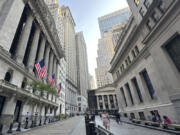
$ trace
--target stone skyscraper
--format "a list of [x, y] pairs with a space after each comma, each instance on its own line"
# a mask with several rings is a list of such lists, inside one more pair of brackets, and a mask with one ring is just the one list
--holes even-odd
[[69, 7], [62, 6], [61, 11], [62, 11], [63, 19], [65, 34], [65, 53], [67, 64], [67, 68], [66, 88], [66, 107], [67, 113], [76, 113], [77, 109], [77, 59], [76, 54], [77, 56], [76, 47], [75, 30], [75, 23], [73, 17], [69, 8]]
[[90, 88], [89, 79], [88, 65], [87, 52], [86, 44], [84, 39], [83, 32], [79, 32], [77, 33], [76, 34], [76, 39], [77, 55], [77, 67], [78, 71], [77, 74], [78, 74], [77, 78], [78, 88], [79, 86], [78, 90], [78, 94], [85, 97], [86, 99], [87, 97], [87, 89], [89, 89]]
[[114, 35], [119, 36], [118, 34], [121, 32], [114, 32], [118, 27], [117, 28], [114, 26], [121, 25], [122, 25], [126, 23], [130, 15], [130, 12], [128, 8], [125, 8], [109, 14], [98, 18], [99, 26], [101, 34], [101, 39], [99, 39], [98, 44], [98, 48], [97, 55], [98, 53], [97, 62], [97, 67], [95, 71], [96, 73], [96, 77], [97, 87], [101, 87], [112, 83], [113, 81], [112, 75], [108, 72], [108, 71], [110, 67], [110, 62], [114, 54], [114, 50], [115, 44], [117, 41], [113, 39], [118, 39], [114, 37], [116, 36]]

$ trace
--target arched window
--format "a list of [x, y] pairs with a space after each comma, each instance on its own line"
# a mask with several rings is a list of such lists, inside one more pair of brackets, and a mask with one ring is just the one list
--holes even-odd
[[12, 81], [11, 80], [13, 71], [12, 70], [8, 70], [5, 75], [4, 80], [8, 82]]
[[23, 90], [26, 86], [27, 80], [27, 78], [24, 78], [22, 84], [21, 83], [21, 87]]

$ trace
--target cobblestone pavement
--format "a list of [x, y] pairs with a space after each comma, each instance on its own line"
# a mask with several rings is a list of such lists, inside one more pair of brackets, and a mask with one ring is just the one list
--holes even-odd
[[[175, 135], [173, 134], [172, 134], [156, 130], [146, 128], [132, 125], [130, 124], [123, 123], [121, 124], [117, 124], [116, 121], [112, 120], [110, 122], [110, 132], [114, 133], [114, 135]], [[101, 117], [96, 117], [96, 124], [102, 126], [102, 122], [100, 118]]]
[[35, 129], [33, 129], [23, 133], [24, 132], [17, 134], [20, 135], [83, 135], [87, 134], [85, 132], [85, 126], [84, 117], [82, 116], [78, 116], [74, 117], [64, 121], [55, 123], [41, 128], [42, 127]]

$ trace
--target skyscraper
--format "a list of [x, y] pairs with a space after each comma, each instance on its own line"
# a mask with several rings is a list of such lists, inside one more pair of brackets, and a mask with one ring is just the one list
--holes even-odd
[[67, 70], [66, 87], [66, 112], [71, 114], [76, 113], [77, 109], [77, 73], [77, 64], [76, 53], [77, 55], [76, 48], [75, 31], [75, 23], [73, 17], [69, 8], [69, 7], [62, 6], [62, 12], [64, 25], [65, 33], [65, 53], [67, 64]]
[[89, 79], [88, 65], [87, 54], [86, 44], [84, 39], [83, 32], [79, 32], [77, 33], [76, 34], [76, 39], [77, 55], [77, 69], [78, 73], [77, 71], [78, 76], [77, 77], [77, 83], [79, 88], [78, 89], [78, 94], [85, 97], [86, 99], [87, 97], [87, 89], [89, 89], [90, 88]]
[[[127, 21], [130, 15], [130, 12], [128, 8], [125, 8], [109, 14], [98, 18], [99, 26], [101, 34], [101, 39], [99, 39], [98, 44], [98, 50], [97, 55], [98, 53], [97, 62], [97, 67], [95, 70], [96, 75], [97, 87], [101, 87], [105, 85], [110, 84], [114, 81], [113, 80], [112, 76], [108, 71], [110, 67], [110, 62], [114, 54], [114, 48], [118, 38], [121, 33], [121, 30], [122, 28]], [[121, 25], [122, 27], [120, 27]]]
[[125, 9], [121, 9], [112, 13], [108, 14], [98, 18], [99, 26], [101, 34], [101, 37], [103, 37], [104, 33], [107, 32], [112, 32], [112, 27], [120, 24], [125, 24], [128, 20], [130, 16], [130, 12], [129, 8], [123, 8]]

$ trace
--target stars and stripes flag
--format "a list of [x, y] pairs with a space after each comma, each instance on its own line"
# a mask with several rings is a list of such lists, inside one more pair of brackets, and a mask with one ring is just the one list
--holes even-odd
[[58, 91], [58, 95], [60, 93], [61, 89], [61, 83], [59, 83], [56, 87]]
[[55, 74], [52, 74], [48, 79], [48, 80], [51, 85], [51, 86], [55, 86], [56, 84], [55, 78]]
[[47, 70], [44, 63], [44, 59], [42, 59], [39, 63], [35, 64], [35, 68], [37, 72], [38, 76], [39, 79], [40, 77], [40, 79], [47, 76], [48, 75]]

